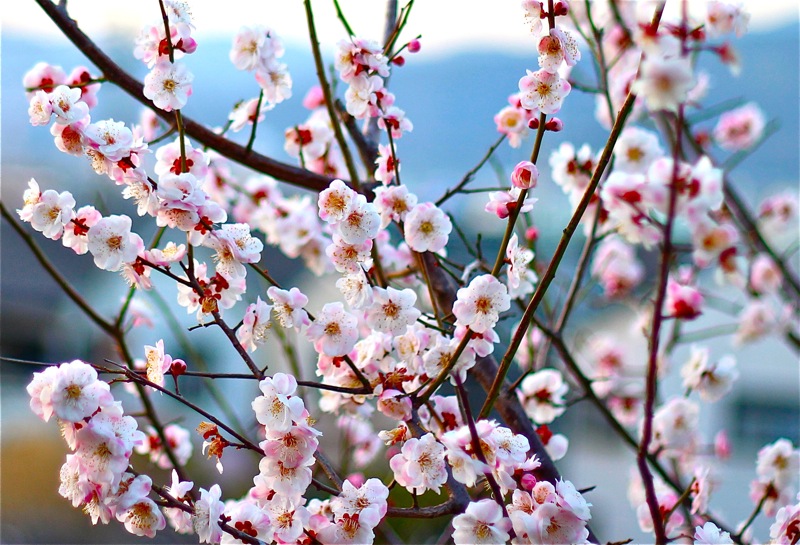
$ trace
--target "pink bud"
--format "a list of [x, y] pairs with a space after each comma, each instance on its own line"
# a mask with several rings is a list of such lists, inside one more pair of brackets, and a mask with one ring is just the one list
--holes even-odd
[[723, 429], [717, 433], [715, 437], [714, 444], [715, 453], [718, 458], [722, 460], [726, 460], [730, 458], [731, 454], [731, 446], [729, 440], [725, 431]]
[[309, 110], [313, 110], [324, 105], [325, 104], [324, 93], [322, 89], [319, 85], [315, 85], [308, 91], [303, 100], [303, 106]]
[[524, 235], [526, 240], [530, 242], [534, 242], [538, 239], [539, 233], [538, 229], [536, 227], [532, 226], [527, 228]]
[[545, 130], [555, 132], [560, 132], [563, 128], [563, 121], [556, 117], [554, 117], [546, 122], [545, 126]]
[[523, 189], [527, 189], [536, 187], [538, 180], [538, 170], [535, 164], [529, 161], [520, 161], [515, 167], [512, 173], [511, 178], [512, 184], [516, 187]]
[[175, 377], [182, 375], [187, 371], [187, 365], [183, 360], [179, 359], [174, 359], [170, 367], [170, 373]]
[[391, 60], [392, 63], [398, 66], [403, 66], [405, 63], [405, 58], [400, 55], [394, 56]]
[[350, 482], [350, 484], [359, 489], [366, 481], [365, 476], [361, 473], [352, 473], [346, 477], [346, 480]]
[[523, 489], [529, 491], [533, 489], [537, 482], [536, 478], [532, 474], [528, 473], [523, 475], [521, 479], [521, 485]]
[[567, 0], [559, 0], [554, 4], [553, 12], [555, 16], [564, 16], [568, 14], [569, 10], [569, 5]]
[[530, 119], [528, 123], [528, 127], [531, 129], [538, 129], [539, 125], [539, 119], [535, 117]]
[[418, 52], [421, 48], [421, 44], [419, 40], [417, 39], [413, 39], [408, 43], [408, 47], [407, 48], [410, 53], [414, 53]]

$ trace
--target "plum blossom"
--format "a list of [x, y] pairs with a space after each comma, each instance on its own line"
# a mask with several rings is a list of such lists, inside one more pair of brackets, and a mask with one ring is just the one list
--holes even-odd
[[267, 291], [267, 295], [273, 303], [273, 311], [280, 324], [285, 328], [293, 327], [297, 330], [309, 324], [310, 322], [308, 315], [304, 308], [308, 303], [308, 299], [298, 288], [293, 287], [288, 291], [272, 286]]
[[780, 545], [789, 545], [796, 544], [800, 539], [800, 503], [793, 505], [781, 507], [778, 511], [775, 517], [775, 521], [770, 527], [770, 536], [771, 542]]
[[439, 252], [446, 246], [452, 227], [449, 217], [432, 202], [423, 202], [413, 207], [406, 218], [403, 230], [406, 242], [410, 248], [416, 252]]
[[670, 317], [691, 320], [699, 316], [702, 312], [704, 299], [698, 288], [691, 285], [684, 284], [674, 279], [670, 278], [668, 281], [665, 303], [664, 303], [666, 315]]
[[284, 432], [289, 430], [293, 422], [301, 422], [304, 406], [302, 399], [295, 395], [297, 384], [296, 380], [293, 376], [282, 373], [277, 373], [272, 377], [266, 377], [259, 383], [259, 387], [264, 395], [257, 397], [252, 403], [252, 407], [256, 415], [257, 420], [269, 430], [276, 432]]
[[161, 61], [155, 65], [145, 78], [143, 95], [154, 102], [155, 106], [167, 112], [183, 108], [192, 92], [192, 83], [194, 76], [190, 73], [185, 64], [179, 63], [173, 64], [165, 61]]
[[475, 277], [468, 286], [458, 290], [457, 299], [453, 306], [453, 312], [456, 318], [456, 326], [466, 326], [477, 333], [483, 333], [494, 328], [501, 314], [510, 308], [510, 299], [506, 287], [493, 276], [487, 274]]
[[317, 351], [328, 356], [342, 356], [350, 352], [358, 339], [357, 318], [346, 311], [340, 302], [326, 304], [314, 322], [307, 328], [307, 336], [312, 340]]
[[220, 501], [221, 493], [221, 487], [217, 484], [215, 484], [208, 490], [200, 488], [200, 499], [196, 501], [194, 505], [193, 526], [198, 538], [201, 543], [219, 543], [222, 537], [222, 530], [219, 524], [219, 520], [224, 511], [224, 504]]
[[50, 93], [49, 97], [53, 115], [55, 115], [57, 124], [69, 125], [84, 118], [88, 115], [88, 107], [85, 102], [81, 102], [81, 90], [78, 88], [71, 88], [65, 85], [59, 85]]
[[538, 45], [539, 56], [538, 60], [540, 68], [550, 73], [557, 73], [562, 64], [572, 67], [580, 60], [581, 56], [576, 40], [569, 31], [559, 28], [552, 28], [549, 33], [541, 38]]
[[563, 413], [566, 408], [563, 396], [568, 392], [568, 386], [563, 380], [561, 373], [556, 369], [545, 368], [525, 377], [520, 385], [520, 389], [518, 395], [527, 415], [538, 424], [548, 424]]
[[400, 453], [391, 458], [390, 465], [394, 473], [397, 483], [406, 488], [409, 492], [421, 494], [428, 490], [433, 490], [438, 493], [441, 486], [447, 481], [447, 474], [444, 454], [445, 450], [444, 446], [436, 440], [432, 433], [428, 433], [419, 438], [412, 438], [405, 442]]
[[378, 287], [373, 288], [372, 304], [367, 310], [366, 319], [368, 324], [373, 330], [399, 335], [405, 332], [408, 325], [413, 324], [422, 313], [415, 306], [417, 296], [411, 289], [398, 290], [390, 286], [385, 289]]
[[707, 5], [706, 20], [705, 30], [710, 38], [715, 38], [728, 33], [733, 32], [739, 37], [743, 36], [746, 31], [750, 16], [741, 2], [717, 0], [710, 0]]
[[660, 110], [677, 111], [678, 106], [687, 101], [689, 91], [695, 84], [689, 59], [683, 58], [664, 58], [660, 56], [649, 56], [643, 60], [639, 77], [633, 84], [632, 91], [643, 97], [650, 111]]
[[732, 356], [724, 356], [717, 361], [709, 362], [708, 348], [692, 346], [690, 359], [686, 362], [681, 370], [684, 388], [698, 391], [702, 400], [711, 402], [719, 400], [730, 391], [732, 384], [739, 376], [735, 360]]
[[50, 123], [53, 110], [48, 94], [41, 90], [38, 90], [30, 100], [28, 112], [31, 124], [34, 126], [48, 125]]
[[381, 217], [381, 228], [387, 227], [391, 221], [401, 222], [406, 220], [408, 213], [417, 205], [417, 196], [409, 191], [404, 184], [399, 186], [380, 186], [375, 189], [375, 205]]
[[653, 417], [653, 449], [664, 448], [666, 455], [674, 455], [694, 446], [696, 439], [699, 414], [699, 406], [693, 402], [681, 397], [669, 399], [656, 411]]
[[61, 193], [51, 190], [47, 190], [40, 194], [36, 203], [30, 207], [30, 223], [33, 228], [51, 240], [59, 240], [63, 234], [65, 228], [75, 216], [74, 207], [76, 203], [71, 193], [66, 191]]
[[[512, 187], [509, 191], [489, 192], [489, 201], [485, 206], [485, 211], [494, 214], [500, 219], [506, 219], [517, 206], [522, 191], [516, 187]], [[528, 212], [533, 209], [533, 205], [538, 199], [529, 197], [527, 193], [518, 212], [523, 213]]]
[[236, 336], [242, 346], [252, 352], [256, 350], [258, 346], [264, 344], [266, 340], [268, 331], [271, 327], [270, 316], [273, 307], [263, 301], [258, 297], [257, 302], [248, 306], [245, 312], [242, 325], [236, 332]]
[[633, 173], [645, 173], [651, 164], [659, 157], [663, 156], [663, 150], [660, 145], [656, 133], [637, 127], [626, 127], [622, 132], [613, 151], [615, 161], [614, 165], [615, 169]]
[[479, 544], [486, 545], [495, 544], [500, 545], [506, 543], [510, 536], [508, 532], [511, 528], [511, 521], [503, 516], [502, 509], [494, 499], [484, 499], [477, 502], [469, 502], [465, 512], [453, 518], [452, 523], [454, 529], [453, 538], [456, 545], [472, 545]]
[[511, 176], [512, 186], [522, 189], [529, 189], [537, 186], [539, 173], [536, 165], [528, 161], [520, 161], [515, 167]]
[[76, 211], [75, 216], [70, 223], [65, 227], [62, 240], [63, 245], [70, 248], [78, 254], [83, 256], [88, 250], [88, 240], [87, 236], [88, 230], [98, 222], [102, 217], [101, 213], [91, 206], [87, 205], [82, 207]]
[[554, 115], [560, 111], [563, 101], [571, 90], [571, 86], [567, 80], [560, 77], [557, 73], [553, 73], [543, 70], [532, 72], [528, 70], [527, 75], [522, 77], [519, 82], [520, 97], [522, 107], [531, 110], [536, 110], [548, 115]]
[[90, 417], [99, 409], [112, 403], [113, 399], [107, 382], [98, 380], [97, 373], [93, 367], [79, 360], [74, 361], [60, 365], [51, 385], [49, 395], [49, 402], [52, 406], [52, 412], [60, 419], [71, 422], [79, 422], [86, 417]]
[[694, 545], [706, 545], [729, 544], [733, 544], [734, 543], [730, 536], [730, 534], [721, 530], [713, 522], [707, 522], [702, 526], [697, 526], [693, 537], [694, 539]]
[[125, 264], [134, 262], [139, 254], [144, 249], [144, 244], [139, 235], [130, 232], [131, 226], [131, 219], [127, 216], [112, 215], [101, 219], [93, 226], [89, 230], [87, 234], [88, 240], [88, 249], [94, 258], [95, 265], [104, 270], [117, 271]]
[[721, 148], [730, 151], [741, 151], [752, 147], [762, 136], [765, 126], [764, 114], [757, 104], [751, 102], [741, 107], [723, 113], [713, 131], [714, 139]]

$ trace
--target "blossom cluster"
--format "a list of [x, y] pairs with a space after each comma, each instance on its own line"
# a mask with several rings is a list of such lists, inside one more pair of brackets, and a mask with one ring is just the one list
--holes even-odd
[[165, 528], [166, 521], [158, 506], [149, 498], [152, 482], [149, 477], [128, 472], [129, 460], [135, 447], [144, 444], [145, 438], [134, 418], [124, 414], [121, 403], [115, 400], [107, 383], [98, 379], [97, 373], [93, 367], [78, 360], [53, 366], [40, 373], [36, 373], [28, 388], [31, 410], [46, 422], [55, 415], [70, 451], [60, 473], [59, 494], [71, 502], [74, 507], [80, 507], [91, 517], [93, 524], [107, 524], [114, 518], [125, 524], [126, 530], [136, 535], [154, 537], [156, 532]]

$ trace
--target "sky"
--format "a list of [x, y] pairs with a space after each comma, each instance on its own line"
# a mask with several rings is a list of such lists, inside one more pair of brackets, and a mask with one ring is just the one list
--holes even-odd
[[[492, 1], [489, 10], [484, 0], [419, 0], [414, 4], [405, 40], [421, 35], [423, 46], [430, 53], [445, 54], [455, 49], [515, 49], [531, 46], [531, 37], [523, 22], [519, 0]], [[262, 24], [273, 28], [287, 42], [307, 42], [307, 30], [302, 0], [190, 0], [196, 27], [195, 37], [200, 44], [204, 37], [222, 34], [231, 35], [244, 24]], [[157, 20], [159, 13], [156, 1], [88, 0], [68, 0], [69, 12], [89, 35], [102, 37], [114, 32], [136, 33], [143, 25]], [[356, 34], [367, 38], [380, 39], [382, 31], [385, 2], [378, 0], [340, 0], [340, 5]], [[36, 32], [42, 39], [57, 35], [58, 31], [34, 2], [13, 2], [13, 12], [3, 7], [2, 20], [4, 31]], [[763, 30], [799, 19], [798, 0], [746, 0], [742, 3], [751, 14], [750, 30]], [[346, 36], [335, 13], [332, 0], [317, 0], [312, 2], [320, 41], [324, 44], [332, 44]], [[691, 10], [702, 11], [704, 2], [700, 0], [688, 0]], [[638, 0], [637, 5], [643, 9], [653, 3], [649, 0]], [[680, 2], [670, 1], [667, 7], [677, 7]], [[401, 7], [407, 1], [400, 0]]]

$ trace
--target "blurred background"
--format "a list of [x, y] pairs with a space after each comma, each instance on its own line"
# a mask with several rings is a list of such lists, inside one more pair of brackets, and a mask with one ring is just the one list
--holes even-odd
[[[398, 143], [403, 181], [423, 199], [436, 199], [474, 166], [497, 137], [492, 116], [503, 107], [527, 68], [536, 68], [536, 43], [523, 26], [517, 1], [486, 9], [449, 0], [416, 5], [405, 38], [422, 35], [422, 51], [394, 70], [390, 86], [415, 128]], [[107, 178], [97, 176], [83, 160], [57, 152], [47, 129], [29, 125], [22, 77], [36, 62], [44, 61], [70, 69], [88, 63], [32, 2], [2, 8], [2, 201], [8, 209], [19, 208], [28, 179], [35, 177], [42, 188], [72, 191], [79, 205], [89, 203], [108, 213], [130, 213], [130, 208]], [[757, 102], [768, 118], [779, 120], [779, 131], [731, 174], [732, 182], [754, 207], [766, 196], [798, 185], [800, 27], [796, 1], [747, 3], [753, 13], [750, 33], [733, 43], [741, 55], [742, 75], [738, 78], [710, 58], [701, 63], [712, 79], [706, 106], [732, 99]], [[3, 543], [125, 543], [137, 541], [117, 524], [92, 528], [89, 519], [57, 495], [58, 471], [68, 451], [53, 421], [45, 425], [30, 411], [25, 388], [35, 367], [0, 362], [2, 431], [0, 446], [0, 538]], [[242, 23], [270, 25], [283, 37], [295, 95], [268, 113], [259, 127], [255, 149], [291, 163], [283, 148], [283, 129], [306, 119], [301, 97], [315, 84], [301, 3], [216, 2], [192, 1], [198, 50], [184, 60], [195, 75], [194, 91], [184, 114], [212, 126], [222, 126], [233, 103], [256, 96], [259, 88], [249, 73], [237, 72], [227, 59], [233, 34]], [[715, 405], [704, 405], [700, 424], [708, 442], [718, 429], [726, 429], [733, 445], [733, 458], [720, 468], [723, 484], [711, 504], [726, 522], [742, 521], [753, 508], [746, 496], [758, 448], [783, 436], [798, 442], [800, 383], [797, 358], [777, 338], [735, 349], [741, 376], [732, 393]], [[0, 356], [57, 363], [78, 358], [98, 362], [115, 354], [102, 335], [60, 291], [5, 221], [0, 226]], [[604, 540], [644, 539], [626, 498], [629, 470], [634, 464], [634, 453], [624, 449], [590, 408], [579, 403], [552, 427], [570, 438], [570, 451], [557, 465], [578, 488], [597, 487], [586, 499], [594, 503], [592, 528]], [[169, 319], [158, 319], [152, 328], [139, 328], [129, 337], [136, 357], [143, 357], [143, 346], [164, 338], [168, 352], [192, 363], [201, 356], [215, 370], [234, 364], [236, 355], [217, 331], [186, 332], [196, 321], [175, 304], [174, 287], [158, 282], [156, 294], [138, 294], [134, 300], [159, 314], [167, 308]], [[158, 18], [157, 3], [69, 1], [70, 12], [111, 57], [141, 80], [147, 68], [133, 57], [132, 44], [141, 26]], [[42, 249], [83, 296], [107, 316], [116, 311], [127, 289], [118, 275], [96, 271], [89, 256], [78, 256], [58, 243], [36, 237]], [[561, 142], [587, 143], [597, 151], [607, 135], [594, 119], [594, 99], [573, 90], [560, 114], [566, 130], [544, 138], [543, 161]], [[543, 167], [534, 219], [542, 234], [538, 253], [546, 261], [572, 208]], [[299, 263], [283, 258], [276, 248], [266, 248], [263, 261], [282, 283], [304, 287], [312, 298], [312, 309], [322, 307], [329, 286], [308, 276]], [[469, 237], [484, 232], [488, 248], [504, 224], [483, 212], [485, 193], [455, 198], [445, 208], [460, 217]], [[592, 310], [576, 315], [569, 334], [578, 337], [603, 332], [628, 340], [635, 314], [620, 304], [600, 322]], [[100, 92], [93, 119], [111, 118], [137, 123], [141, 108], [124, 93], [107, 84]], [[343, 0], [341, 4], [357, 34], [376, 39], [381, 35], [382, 2]], [[503, 143], [493, 162], [478, 173], [473, 187], [497, 186], [517, 161], [528, 158], [531, 138], [516, 150]], [[226, 453], [224, 497], [238, 497], [250, 486], [256, 460], [244, 454]], [[256, 384], [218, 384], [223, 408], [246, 427], [251, 420], [249, 402], [256, 394]], [[317, 2], [317, 22], [326, 59], [331, 62], [334, 43], [345, 35], [328, 2]], [[212, 462], [201, 455], [198, 437], [190, 470], [197, 486], [208, 487], [217, 476]], [[577, 236], [555, 282], [562, 287], [569, 282], [583, 236]], [[409, 543], [439, 533], [443, 520], [421, 527], [397, 529]], [[156, 402], [191, 430], [200, 420], [161, 398]], [[728, 336], [708, 343], [715, 357], [734, 351]], [[255, 354], [274, 371], [285, 363], [261, 349]], [[325, 451], [336, 453], [335, 428], [327, 427]], [[164, 531], [155, 542], [197, 542]], [[697, 326], [711, 325], [726, 319], [711, 312]], [[207, 395], [200, 385], [183, 384], [189, 394]], [[631, 357], [644, 356], [646, 347], [630, 343]], [[584, 61], [575, 72], [591, 78], [591, 67]], [[762, 518], [754, 527], [762, 537], [769, 523]], [[154, 469], [151, 474], [163, 483], [169, 476]], [[675, 361], [688, 354], [688, 345], [677, 350]], [[665, 385], [665, 392], [678, 391], [678, 381]], [[140, 224], [145, 241], [153, 234]], [[246, 141], [246, 130], [234, 137]]]

